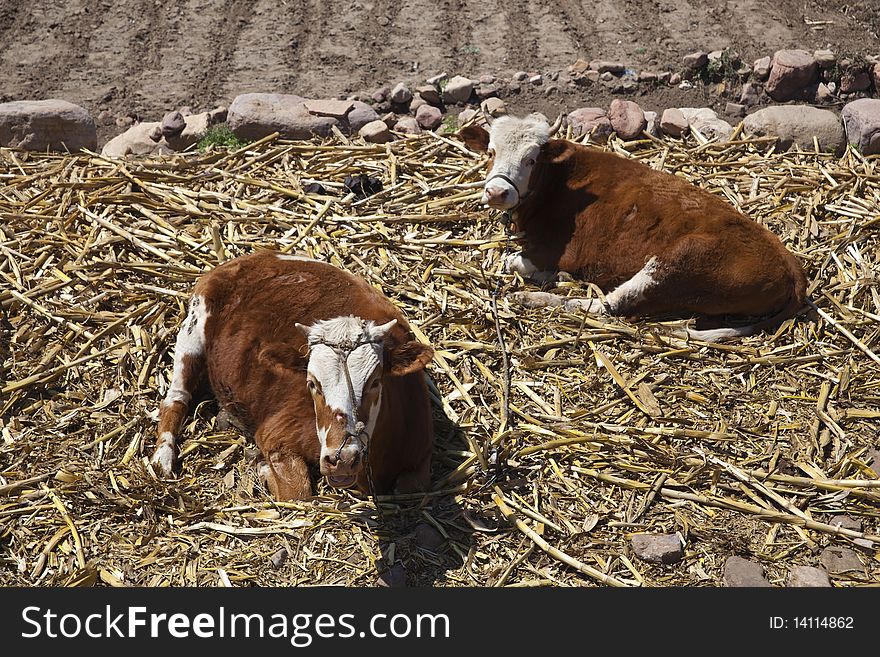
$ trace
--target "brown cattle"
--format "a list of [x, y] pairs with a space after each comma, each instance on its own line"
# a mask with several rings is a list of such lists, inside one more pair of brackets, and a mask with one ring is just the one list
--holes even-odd
[[159, 475], [170, 476], [176, 465], [178, 434], [195, 390], [205, 373], [219, 404], [253, 435], [264, 459], [260, 469], [273, 495], [281, 500], [306, 498], [313, 493], [308, 466], [317, 466], [330, 485], [339, 488], [354, 486], [367, 493], [420, 492], [428, 488], [434, 431], [424, 369], [434, 355], [432, 349], [416, 341], [404, 317], [389, 300], [365, 281], [322, 261], [263, 251], [226, 262], [202, 277], [195, 287], [188, 314], [177, 336], [172, 383], [160, 408], [157, 444], [151, 462]]
[[471, 149], [490, 152], [489, 171], [484, 185], [483, 204], [510, 212], [517, 230], [524, 232], [525, 249], [507, 259], [507, 269], [538, 280], [549, 280], [560, 270], [596, 284], [606, 295], [605, 300], [564, 298], [543, 292], [520, 292], [515, 298], [526, 306], [554, 306], [627, 316], [703, 315], [712, 316], [772, 317], [747, 326], [706, 331], [687, 330], [688, 335], [709, 341], [749, 335], [797, 314], [805, 302], [807, 282], [802, 266], [774, 234], [739, 212], [723, 200], [674, 175], [652, 169], [642, 163], [582, 145], [551, 138], [559, 123], [552, 128], [541, 115], [530, 115], [524, 118], [502, 117], [492, 122], [489, 132], [478, 126], [467, 126], [459, 134]]

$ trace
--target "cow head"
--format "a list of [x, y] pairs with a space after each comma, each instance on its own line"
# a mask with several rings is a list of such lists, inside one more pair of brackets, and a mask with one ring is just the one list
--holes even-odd
[[397, 319], [377, 326], [374, 322], [351, 316], [315, 322], [312, 326], [296, 325], [307, 337], [309, 345], [307, 385], [314, 402], [317, 432], [321, 446], [320, 471], [330, 485], [344, 489], [355, 484], [365, 464], [367, 453], [380, 411], [383, 391], [383, 381], [386, 376], [401, 376], [423, 369], [434, 355], [431, 348], [416, 341], [397, 344], [390, 338]]
[[561, 124], [562, 114], [551, 127], [542, 114], [531, 114], [523, 118], [504, 116], [489, 122], [489, 132], [477, 125], [466, 126], [458, 133], [469, 147], [478, 151], [488, 151], [490, 158], [488, 165], [489, 169], [481, 202], [493, 208], [508, 210], [515, 207], [528, 195], [531, 175], [544, 145], [558, 130]]

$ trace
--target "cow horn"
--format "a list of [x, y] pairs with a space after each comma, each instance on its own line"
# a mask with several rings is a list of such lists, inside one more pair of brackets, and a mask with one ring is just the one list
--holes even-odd
[[554, 136], [559, 130], [562, 124], [564, 114], [560, 113], [558, 117], [554, 123], [550, 127], [549, 136]]
[[494, 119], [491, 115], [486, 109], [485, 104], [481, 103], [480, 107], [482, 115], [488, 127], [491, 127], [492, 123]]

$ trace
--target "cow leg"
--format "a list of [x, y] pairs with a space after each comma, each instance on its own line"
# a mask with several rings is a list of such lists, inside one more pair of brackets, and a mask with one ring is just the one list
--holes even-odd
[[656, 287], [658, 283], [659, 262], [656, 256], [650, 259], [638, 273], [606, 295], [607, 307], [608, 312], [615, 315], [637, 315], [642, 314], [639, 310], [639, 306], [644, 302], [649, 291]]
[[276, 453], [270, 455], [268, 459], [260, 462], [258, 471], [275, 499], [281, 501], [301, 500], [312, 496], [312, 489], [308, 465], [302, 457], [294, 455], [281, 455]]
[[515, 273], [519, 273], [523, 278], [532, 280], [542, 284], [548, 282], [555, 280], [556, 276], [554, 272], [548, 271], [539, 271], [532, 261], [527, 258], [521, 252], [508, 255], [505, 259], [504, 268], [504, 272]]
[[511, 295], [512, 299], [519, 304], [529, 308], [550, 307], [561, 307], [565, 310], [571, 312], [580, 310], [593, 314], [604, 312], [614, 315], [626, 315], [639, 314], [638, 307], [645, 299], [646, 293], [657, 285], [657, 275], [659, 264], [656, 257], [652, 257], [638, 273], [606, 295], [605, 303], [598, 299], [568, 298], [556, 294], [541, 292], [519, 292]]
[[175, 347], [174, 366], [171, 385], [165, 398], [160, 405], [156, 447], [150, 461], [157, 474], [163, 477], [171, 477], [177, 461], [177, 443], [180, 430], [193, 396], [206, 370], [205, 341], [205, 323], [208, 313], [202, 297], [196, 295], [192, 299], [187, 317], [178, 333]]

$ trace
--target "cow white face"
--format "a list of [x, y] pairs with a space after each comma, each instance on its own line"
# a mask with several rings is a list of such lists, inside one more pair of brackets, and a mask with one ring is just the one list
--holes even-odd
[[522, 119], [506, 116], [494, 120], [490, 127], [487, 149], [491, 159], [481, 202], [491, 207], [504, 210], [514, 208], [529, 193], [529, 182], [542, 148], [547, 142], [552, 134], [551, 127], [543, 116], [538, 114], [531, 114]]
[[349, 316], [320, 321], [309, 327], [299, 324], [295, 325], [307, 336], [310, 348], [307, 369], [307, 385], [313, 399], [316, 417], [316, 427], [321, 449], [320, 470], [330, 485], [344, 489], [355, 484], [365, 464], [366, 454], [380, 413], [383, 389], [383, 375], [397, 376], [422, 368], [434, 354], [431, 348], [414, 341], [389, 350], [387, 346], [389, 333], [398, 321], [393, 320], [381, 325], [357, 317]]

